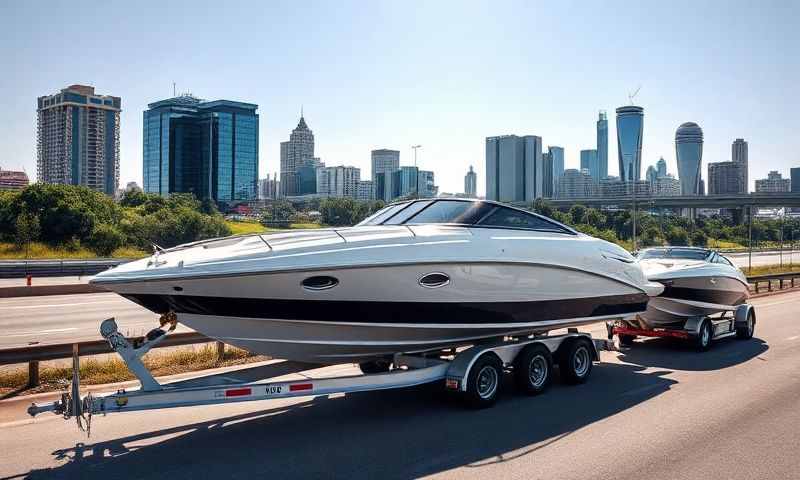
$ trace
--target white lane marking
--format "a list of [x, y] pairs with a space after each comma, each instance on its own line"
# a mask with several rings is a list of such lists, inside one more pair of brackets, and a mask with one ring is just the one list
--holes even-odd
[[800, 338], [800, 335], [796, 335], [794, 336], [788, 337], [787, 340], [792, 341], [797, 339]]
[[3, 337], [15, 337], [37, 335], [45, 335], [53, 333], [58, 333], [78, 330], [78, 327], [71, 327], [69, 328], [53, 329], [31, 332], [16, 333], [8, 334], [4, 334]]
[[7, 309], [31, 309], [44, 308], [63, 307], [74, 306], [91, 305], [111, 303], [118, 303], [117, 301], [111, 300], [105, 300], [107, 301], [87, 302], [56, 304], [33, 305], [13, 306], [7, 306], [2, 308]]

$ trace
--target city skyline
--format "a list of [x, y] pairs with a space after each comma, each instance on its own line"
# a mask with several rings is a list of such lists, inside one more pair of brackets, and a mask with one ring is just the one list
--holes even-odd
[[[148, 12], [158, 4], [110, 5], [100, 11], [68, 5], [0, 5], [2, 48], [12, 74], [0, 79], [6, 95], [0, 117], [7, 126], [0, 134], [0, 167], [35, 174], [35, 97], [72, 83], [88, 84], [122, 98], [120, 186], [132, 180], [142, 183], [142, 112], [148, 103], [171, 96], [175, 81], [179, 92], [190, 90], [203, 98], [224, 98], [258, 104], [262, 113], [259, 178], [279, 169], [279, 146], [289, 125], [296, 124], [301, 104], [318, 134], [318, 147], [328, 165], [352, 165], [368, 172], [371, 150], [384, 147], [399, 149], [405, 161], [413, 157], [411, 145], [420, 144], [419, 168], [435, 171], [442, 192], [461, 191], [464, 172], [471, 163], [483, 179], [484, 137], [505, 132], [540, 135], [544, 144], [565, 147], [565, 168], [577, 168], [580, 149], [596, 144], [597, 111], [625, 105], [629, 91], [642, 84], [635, 102], [648, 112], [642, 151], [643, 170], [662, 155], [675, 172], [674, 130], [687, 120], [703, 125], [705, 136], [703, 173], [710, 162], [730, 161], [732, 140], [745, 137], [750, 145], [749, 190], [772, 169], [787, 173], [798, 163], [795, 110], [790, 79], [799, 77], [798, 67], [783, 46], [797, 36], [789, 21], [800, 13], [797, 5], [738, 3], [725, 8], [691, 4], [696, 15], [686, 19], [675, 5], [625, 5], [625, 20], [600, 3], [581, 5], [582, 16], [575, 17], [571, 6], [513, 4], [518, 20], [535, 13], [542, 27], [522, 41], [519, 34], [491, 14], [497, 8], [487, 4], [454, 10], [446, 4], [406, 8], [386, 3], [363, 5], [346, 2], [340, 5], [316, 4], [301, 16], [286, 5], [235, 4], [213, 11], [218, 21], [238, 25], [230, 34], [206, 40], [199, 29], [188, 28], [208, 14], [174, 4], [160, 5], [156, 23]], [[82, 33], [87, 25], [95, 25], [102, 14], [127, 19], [116, 25], [110, 42], [98, 43]], [[93, 49], [80, 63], [47, 50], [65, 36], [77, 39], [76, 47]], [[593, 45], [572, 32], [582, 32], [590, 21], [614, 32], [609, 46]], [[618, 175], [615, 124], [609, 121], [609, 175]], [[183, 39], [165, 48], [163, 30]], [[594, 71], [590, 79], [574, 74], [576, 65]], [[544, 76], [531, 74], [543, 65], [559, 65]], [[300, 25], [316, 24], [314, 32], [296, 33]], [[576, 20], [568, 25], [554, 20], [566, 15]], [[357, 13], [361, 14], [356, 26], [344, 27]], [[766, 88], [759, 88], [765, 78], [776, 79]], [[284, 54], [290, 38], [293, 54]], [[484, 182], [478, 181], [478, 194], [483, 195]], [[703, 31], [702, 39], [687, 33]], [[41, 57], [43, 64], [29, 61]]]

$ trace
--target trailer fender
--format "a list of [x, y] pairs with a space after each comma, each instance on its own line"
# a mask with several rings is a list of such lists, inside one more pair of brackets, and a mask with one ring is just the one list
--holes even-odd
[[744, 327], [747, 325], [748, 315], [752, 310], [753, 320], [754, 325], [757, 319], [755, 311], [753, 306], [749, 304], [742, 304], [737, 307], [734, 313], [734, 323], [735, 327]]

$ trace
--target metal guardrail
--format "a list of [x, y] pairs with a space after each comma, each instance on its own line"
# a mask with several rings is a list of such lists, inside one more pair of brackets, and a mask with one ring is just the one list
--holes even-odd
[[[39, 361], [73, 358], [76, 354], [82, 356], [115, 353], [107, 340], [97, 340], [84, 342], [30, 346], [7, 349], [0, 349], [0, 365], [28, 363], [28, 387], [39, 386]], [[181, 333], [172, 333], [157, 344], [152, 348], [158, 348], [215, 342], [215, 340], [196, 332], [185, 332]], [[224, 343], [216, 342], [217, 348], [217, 357], [221, 359], [224, 353]]]
[[773, 291], [773, 283], [777, 282], [778, 287], [781, 291], [784, 287], [784, 282], [789, 282], [790, 288], [794, 288], [796, 279], [800, 280], [800, 272], [789, 272], [791, 273], [772, 274], [749, 276], [747, 277], [748, 283], [754, 284], [755, 293], [759, 293], [759, 285], [767, 282], [767, 291]]
[[110, 268], [129, 261], [128, 259], [94, 259], [92, 260], [6, 260], [0, 261], [0, 278], [23, 278], [29, 275], [42, 277], [55, 276], [81, 276], [94, 275]]

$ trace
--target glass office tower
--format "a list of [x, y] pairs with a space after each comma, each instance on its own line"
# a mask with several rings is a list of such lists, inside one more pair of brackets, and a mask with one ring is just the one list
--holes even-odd
[[620, 180], [625, 181], [631, 181], [640, 180], [641, 174], [641, 157], [643, 122], [643, 108], [638, 106], [624, 106], [616, 109], [617, 116], [616, 121], [617, 128], [618, 150], [619, 168]]
[[598, 151], [593, 149], [588, 150], [580, 150], [580, 166], [581, 170], [587, 169], [595, 184], [597, 183], [603, 178], [601, 175], [601, 168], [599, 162]]
[[678, 171], [682, 195], [697, 195], [701, 194], [700, 190], [701, 174], [701, 167], [703, 148], [703, 133], [701, 128], [696, 123], [688, 122], [683, 124], [676, 130], [675, 142]]
[[597, 139], [596, 143], [599, 171], [599, 181], [608, 177], [608, 126], [607, 115], [605, 111], [601, 109], [596, 127], [597, 129]]
[[173, 193], [192, 193], [198, 198], [210, 198], [219, 203], [255, 200], [257, 196], [258, 154], [258, 122], [257, 105], [225, 100], [206, 102], [188, 94], [150, 104], [144, 113], [143, 134], [143, 187], [145, 192], [166, 195]]

